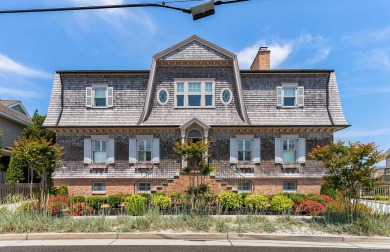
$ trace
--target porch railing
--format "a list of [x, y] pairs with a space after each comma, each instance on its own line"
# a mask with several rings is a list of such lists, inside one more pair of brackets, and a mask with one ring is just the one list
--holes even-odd
[[390, 185], [382, 185], [377, 187], [369, 189], [367, 188], [363, 188], [361, 191], [361, 198], [364, 199], [389, 199], [390, 197]]
[[[222, 185], [231, 186], [237, 186], [236, 190], [239, 191], [238, 184], [239, 183], [244, 182], [248, 182], [250, 186], [250, 190], [248, 191], [244, 190], [247, 192], [253, 192], [253, 188], [252, 181], [247, 177], [245, 177], [249, 175], [244, 175], [241, 173], [237, 171], [237, 166], [225, 165], [222, 166], [217, 164], [215, 166], [215, 172], [211, 175], [214, 175], [216, 179], [220, 179]], [[233, 189], [235, 188], [230, 188]]]

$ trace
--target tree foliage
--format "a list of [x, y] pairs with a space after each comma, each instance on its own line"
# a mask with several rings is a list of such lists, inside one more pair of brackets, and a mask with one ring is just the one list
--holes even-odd
[[46, 117], [46, 116], [38, 114], [38, 110], [35, 110], [34, 114], [32, 118], [33, 124], [25, 128], [23, 132], [23, 137], [26, 139], [32, 138], [37, 139], [45, 138], [48, 141], [53, 144], [55, 143], [55, 133], [51, 131], [47, 130], [42, 126]]
[[345, 203], [345, 212], [355, 220], [361, 189], [366, 188], [371, 189], [380, 183], [379, 179], [374, 176], [374, 165], [382, 160], [382, 152], [378, 150], [378, 146], [374, 143], [365, 144], [358, 142], [352, 143], [351, 141], [347, 146], [341, 141], [336, 142], [323, 147], [318, 146], [309, 154], [312, 158], [323, 162], [327, 170], [324, 179], [327, 184], [330, 185], [339, 192], [344, 199]]
[[23, 170], [24, 164], [25, 163], [21, 160], [12, 156], [11, 157], [10, 162], [6, 174], [6, 182], [7, 184], [11, 184], [19, 182], [23, 182], [25, 179]]

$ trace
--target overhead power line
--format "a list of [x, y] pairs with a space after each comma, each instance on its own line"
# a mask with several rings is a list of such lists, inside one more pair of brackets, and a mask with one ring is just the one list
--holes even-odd
[[235, 3], [239, 2], [250, 1], [248, 0], [234, 0], [224, 1], [220, 0], [216, 1], [212, 0], [203, 4], [189, 8], [181, 8], [173, 6], [167, 5], [165, 3], [183, 2], [198, 1], [202, 1], [203, 0], [178, 0], [174, 1], [157, 3], [149, 3], [127, 4], [113, 5], [91, 6], [62, 7], [52, 8], [23, 9], [13, 10], [0, 10], [0, 14], [7, 14], [26, 13], [49, 12], [73, 11], [88, 10], [110, 9], [125, 8], [153, 7], [166, 8], [181, 11], [189, 14], [193, 14], [194, 20], [214, 14], [214, 5], [219, 5]]

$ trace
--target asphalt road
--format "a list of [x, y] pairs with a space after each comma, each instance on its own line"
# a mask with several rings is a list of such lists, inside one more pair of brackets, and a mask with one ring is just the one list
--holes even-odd
[[364, 252], [390, 251], [386, 249], [371, 249], [349, 248], [315, 248], [305, 247], [307, 248], [297, 247], [292, 248], [284, 247], [237, 247], [215, 246], [32, 246], [28, 247], [0, 247], [0, 252], [85, 252], [89, 251], [96, 252], [168, 252], [237, 252], [235, 251], [244, 252], [355, 252], [353, 251]]

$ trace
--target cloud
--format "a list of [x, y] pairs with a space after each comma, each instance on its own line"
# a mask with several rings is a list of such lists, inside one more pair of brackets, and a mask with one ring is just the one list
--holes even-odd
[[250, 67], [257, 53], [258, 49], [262, 46], [267, 46], [271, 51], [271, 68], [278, 68], [295, 52], [303, 51], [307, 59], [302, 63], [306, 66], [311, 66], [327, 58], [330, 52], [330, 47], [326, 43], [326, 39], [321, 36], [313, 36], [309, 33], [305, 33], [293, 39], [289, 40], [278, 39], [274, 39], [270, 41], [264, 40], [259, 40], [255, 43], [243, 49], [237, 53], [237, 55], [240, 67], [246, 69]]
[[5, 55], [1, 54], [0, 55], [0, 74], [4, 77], [8, 76], [9, 74], [22, 76], [32, 78], [49, 78], [52, 76], [47, 73], [31, 68], [25, 66], [11, 59]]
[[52, 76], [46, 72], [29, 67], [10, 58], [4, 54], [0, 54], [0, 94], [2, 95], [1, 99], [16, 98], [18, 99], [23, 98], [28, 98], [39, 97], [40, 92], [33, 92], [34, 86], [31, 80], [34, 79], [50, 79]]
[[[99, 28], [98, 22], [103, 22], [122, 34], [126, 34], [131, 33], [132, 28], [139, 27], [135, 30], [141, 30], [147, 33], [154, 33], [157, 29], [154, 22], [147, 13], [138, 8], [127, 9], [125, 8], [116, 8], [114, 9], [88, 10], [89, 11], [77, 11], [73, 12], [72, 20], [72, 24], [67, 24], [67, 28], [70, 33], [75, 34], [75, 32], [79, 32], [79, 29], [75, 30], [74, 24], [83, 31], [86, 32], [94, 28]], [[124, 4], [124, 0], [69, 0], [70, 3], [75, 6], [90, 6], [119, 5]]]
[[352, 44], [360, 46], [365, 48], [369, 44], [371, 44], [381, 42], [390, 41], [390, 27], [386, 27], [382, 29], [368, 30], [363, 30], [356, 32], [352, 34], [346, 35], [343, 38], [344, 41], [349, 43]]
[[372, 69], [385, 71], [389, 71], [390, 69], [390, 47], [388, 50], [387, 48], [381, 49], [377, 48], [379, 49], [375, 49], [364, 51], [360, 51], [354, 54], [357, 60], [356, 63], [358, 67], [358, 69]]

